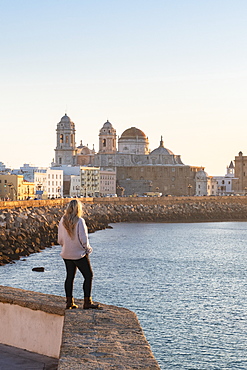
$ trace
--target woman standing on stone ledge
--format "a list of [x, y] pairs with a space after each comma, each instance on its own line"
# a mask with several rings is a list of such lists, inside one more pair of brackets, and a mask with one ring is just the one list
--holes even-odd
[[76, 199], [70, 201], [67, 207], [64, 215], [59, 222], [58, 233], [58, 242], [62, 247], [62, 251], [60, 254], [65, 263], [67, 275], [65, 282], [65, 289], [67, 302], [66, 309], [73, 309], [79, 307], [74, 303], [73, 294], [73, 284], [77, 268], [80, 270], [84, 278], [83, 288], [84, 294], [84, 303], [83, 308], [86, 309], [92, 308], [93, 309], [100, 309], [99, 305], [92, 302], [91, 294], [93, 273], [90, 262], [89, 255], [92, 251], [88, 238], [88, 230], [85, 221], [82, 217], [82, 203]]

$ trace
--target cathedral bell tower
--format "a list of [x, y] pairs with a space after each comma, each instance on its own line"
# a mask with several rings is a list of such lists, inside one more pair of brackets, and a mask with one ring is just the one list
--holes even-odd
[[109, 154], [116, 153], [116, 131], [113, 127], [111, 123], [107, 120], [104, 124], [100, 131], [99, 136], [99, 153], [103, 154]]
[[76, 164], [75, 161], [76, 150], [75, 141], [75, 125], [67, 115], [66, 113], [61, 119], [61, 121], [57, 125], [57, 130], [56, 128], [57, 136], [57, 145], [55, 151], [55, 165], [72, 165]]

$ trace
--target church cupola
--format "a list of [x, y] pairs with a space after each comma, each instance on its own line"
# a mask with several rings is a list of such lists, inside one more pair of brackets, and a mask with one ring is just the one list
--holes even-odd
[[107, 120], [104, 124], [102, 128], [100, 129], [99, 138], [99, 153], [111, 154], [116, 152], [116, 131], [113, 127], [111, 123]]
[[57, 125], [57, 143], [55, 151], [55, 161], [56, 165], [70, 165], [74, 164], [74, 157], [76, 153], [75, 136], [75, 125], [69, 117], [65, 114]]

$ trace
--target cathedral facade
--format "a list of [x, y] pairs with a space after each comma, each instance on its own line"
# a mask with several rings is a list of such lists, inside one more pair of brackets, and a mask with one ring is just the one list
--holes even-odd
[[162, 136], [158, 147], [151, 151], [149, 147], [149, 140], [145, 133], [141, 130], [135, 127], [127, 128], [117, 140], [117, 136], [116, 131], [112, 124], [107, 120], [103, 125], [99, 132], [99, 148], [98, 152], [83, 145], [76, 147], [75, 140], [75, 125], [67, 115], [65, 114], [57, 125], [57, 145], [55, 151], [55, 166], [67, 165], [78, 166], [96, 166], [105, 171], [116, 171], [117, 177], [117, 188], [121, 190], [121, 194], [130, 195], [136, 194], [139, 195], [149, 192], [159, 191], [164, 195], [194, 195], [196, 189], [195, 174], [203, 168], [201, 167], [186, 165], [182, 162], [180, 155], [176, 155], [164, 146], [164, 144]]

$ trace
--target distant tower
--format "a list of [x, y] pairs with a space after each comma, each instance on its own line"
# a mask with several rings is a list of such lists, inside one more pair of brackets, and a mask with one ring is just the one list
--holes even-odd
[[229, 166], [227, 166], [227, 171], [226, 176], [229, 177], [234, 177], [234, 175], [235, 169], [232, 161], [231, 161]]
[[103, 126], [100, 130], [99, 137], [99, 153], [103, 153], [108, 154], [116, 153], [116, 131], [113, 127], [111, 123], [107, 120], [107, 122], [105, 122]]
[[57, 130], [56, 128], [57, 136], [57, 145], [55, 151], [55, 165], [74, 165], [75, 163], [76, 146], [75, 145], [75, 125], [67, 115], [66, 113], [61, 119], [61, 120], [57, 125]]

